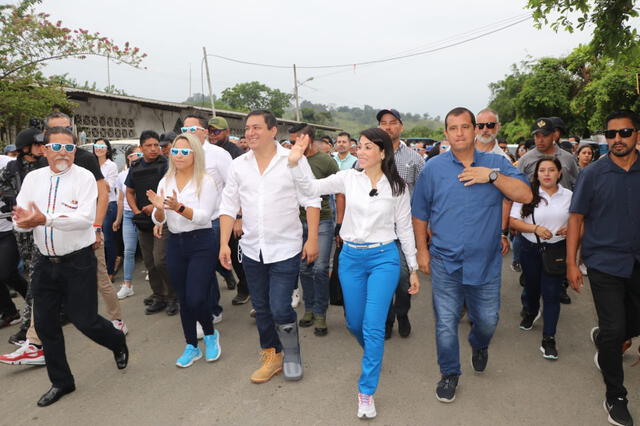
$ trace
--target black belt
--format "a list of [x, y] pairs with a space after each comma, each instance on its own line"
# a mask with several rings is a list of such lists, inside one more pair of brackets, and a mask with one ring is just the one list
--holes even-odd
[[46, 259], [52, 263], [58, 264], [70, 262], [80, 255], [85, 253], [90, 250], [92, 250], [91, 246], [83, 248], [68, 254], [61, 256], [42, 256]]

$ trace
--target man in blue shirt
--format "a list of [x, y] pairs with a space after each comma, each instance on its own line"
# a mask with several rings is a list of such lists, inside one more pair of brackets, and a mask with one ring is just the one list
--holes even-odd
[[622, 110], [607, 116], [604, 134], [609, 148], [609, 153], [583, 170], [577, 180], [570, 208], [567, 239], [567, 277], [573, 290], [579, 291], [583, 285], [581, 273], [576, 263], [577, 251], [580, 241], [580, 230], [584, 227], [581, 256], [587, 267], [589, 281], [598, 318], [599, 327], [592, 330], [592, 337], [598, 349], [596, 361], [600, 368], [606, 385], [606, 397], [605, 406], [612, 424], [629, 425], [634, 424], [627, 408], [626, 390], [623, 384], [622, 346], [625, 341], [640, 334], [640, 163], [636, 146], [639, 140], [640, 119], [634, 111]]
[[[464, 302], [467, 306], [469, 318], [472, 323], [469, 339], [472, 349], [472, 363], [475, 371], [482, 372], [486, 368], [489, 344], [498, 322], [500, 298], [501, 262], [501, 221], [502, 201], [504, 197], [526, 204], [533, 199], [526, 177], [502, 156], [477, 151], [474, 147], [475, 116], [466, 108], [457, 107], [450, 111], [445, 118], [445, 135], [452, 148], [428, 161], [415, 186], [412, 203], [413, 224], [417, 247], [419, 268], [423, 273], [432, 274], [433, 303], [436, 320], [436, 337], [438, 361], [442, 377], [436, 388], [437, 399], [442, 402], [453, 402], [460, 372], [458, 328]], [[431, 240], [428, 248], [428, 234]]]

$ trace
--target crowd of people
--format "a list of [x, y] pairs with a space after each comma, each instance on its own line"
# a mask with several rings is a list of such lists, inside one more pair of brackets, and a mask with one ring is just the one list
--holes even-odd
[[[419, 272], [430, 274], [440, 381], [435, 386], [436, 399], [447, 404], [454, 401], [461, 374], [458, 326], [462, 316], [468, 315], [472, 370], [483, 373], [488, 365], [490, 344], [499, 320], [502, 258], [513, 246], [512, 270], [522, 273], [521, 330], [530, 331], [540, 316], [543, 320], [540, 350], [544, 359], [559, 360], [556, 335], [561, 303], [571, 303], [565, 287], [580, 291], [588, 274], [599, 323], [591, 332], [597, 350], [595, 360], [606, 385], [605, 406], [610, 424], [632, 425], [623, 383], [622, 354], [630, 339], [640, 334], [640, 172], [640, 118], [630, 110], [613, 111], [604, 124], [609, 153], [598, 158], [591, 144], [565, 140], [566, 126], [559, 117], [541, 117], [531, 125], [532, 140], [519, 144], [513, 154], [497, 136], [501, 126], [497, 112], [487, 108], [476, 113], [459, 106], [445, 115], [443, 140], [428, 148], [422, 143], [409, 145], [400, 138], [404, 129], [401, 114], [393, 108], [377, 112], [378, 127], [362, 131], [356, 140], [347, 132], [317, 138], [313, 126], [301, 123], [289, 129], [290, 137], [279, 142], [276, 116], [260, 109], [246, 115], [244, 136], [234, 137], [224, 117], [185, 116], [179, 133], [146, 130], [126, 153], [126, 169], [118, 173], [109, 140], [97, 139], [90, 152], [78, 148], [71, 118], [57, 111], [45, 118], [45, 129], [25, 128], [0, 158], [0, 326], [21, 325], [10, 341], [20, 348], [0, 357], [0, 362], [13, 365], [45, 364], [52, 386], [37, 402], [46, 407], [76, 389], [74, 379], [66, 359], [61, 325], [69, 321], [89, 338], [112, 351], [118, 368], [126, 368], [129, 354], [125, 335], [129, 332], [118, 301], [136, 294], [133, 279], [136, 251], [139, 246], [152, 294], [143, 300], [146, 314], [180, 315], [185, 344], [175, 363], [185, 369], [201, 358], [214, 363], [222, 354], [221, 336], [215, 325], [223, 319], [217, 273], [236, 294], [231, 304], [252, 303], [261, 349], [261, 364], [249, 377], [253, 383], [265, 383], [281, 372], [286, 380], [297, 381], [305, 376], [298, 327], [313, 327], [315, 337], [328, 336], [327, 316], [332, 273], [339, 281], [347, 328], [362, 348], [357, 417], [376, 417], [374, 395], [379, 384], [385, 342], [397, 324], [400, 337], [411, 335], [411, 296], [421, 291]], [[26, 300], [21, 314], [11, 299], [10, 289]], [[121, 265], [124, 277], [117, 293], [113, 283], [114, 275]], [[97, 313], [97, 292], [104, 300], [107, 319]], [[304, 315], [296, 316], [301, 292]]]

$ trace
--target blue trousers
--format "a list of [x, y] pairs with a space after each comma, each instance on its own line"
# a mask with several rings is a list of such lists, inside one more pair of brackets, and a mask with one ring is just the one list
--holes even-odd
[[354, 248], [344, 243], [339, 259], [339, 275], [343, 293], [345, 312], [347, 327], [364, 350], [361, 365], [361, 375], [359, 381], [359, 392], [370, 395], [374, 394], [378, 385], [384, 350], [384, 329], [390, 303], [397, 286], [400, 274], [400, 261], [397, 247], [394, 241], [384, 245], [372, 248]]
[[186, 342], [197, 347], [196, 322], [200, 322], [205, 335], [213, 334], [213, 320], [211, 314], [210, 296], [211, 292], [211, 277], [215, 272], [215, 264], [210, 261], [218, 250], [219, 240], [214, 237], [213, 229], [201, 229], [193, 231], [174, 234], [170, 234], [167, 246], [167, 265], [170, 278], [180, 304], [180, 315]]
[[[302, 285], [303, 293], [303, 298], [306, 312], [312, 312], [316, 315], [325, 317], [329, 301], [329, 262], [334, 234], [334, 225], [333, 220], [329, 219], [320, 221], [318, 235], [318, 241], [319, 255], [315, 262], [310, 264], [302, 260], [300, 267], [300, 281]], [[303, 224], [303, 239], [306, 244], [307, 240], [308, 227], [305, 221]]]
[[114, 272], [115, 260], [117, 256], [116, 234], [113, 230], [112, 226], [117, 216], [117, 201], [113, 201], [108, 203], [107, 209], [102, 226], [104, 239], [105, 261], [107, 269], [107, 273], [111, 276]]
[[135, 257], [138, 241], [138, 236], [135, 224], [133, 222], [133, 212], [128, 210], [123, 210], [122, 228], [124, 247], [124, 259], [123, 263], [124, 267], [124, 281], [128, 282], [132, 281], [133, 274], [135, 267]]
[[219, 251], [220, 231], [219, 218], [212, 221], [213, 238], [217, 241], [217, 247], [212, 260], [214, 264], [214, 272], [211, 278], [212, 281], [211, 286], [210, 303], [212, 314], [217, 316], [222, 313], [223, 309], [219, 303], [221, 297], [216, 272], [218, 268], [219, 264]]
[[291, 307], [291, 295], [298, 278], [300, 266], [300, 253], [286, 260], [268, 264], [264, 263], [261, 255], [259, 260], [253, 260], [243, 253], [242, 265], [245, 272], [252, 304], [256, 312], [256, 323], [259, 335], [261, 348], [275, 348], [277, 353], [283, 349], [276, 330], [276, 324], [286, 324], [295, 323], [297, 318], [295, 310]]
[[443, 262], [440, 258], [431, 257], [432, 298], [436, 323], [436, 337], [437, 353], [441, 374], [445, 375], [454, 374], [461, 374], [459, 351], [458, 329], [463, 303], [466, 303], [469, 320], [473, 323], [467, 340], [473, 349], [480, 349], [487, 348], [494, 333], [499, 319], [500, 297], [500, 279], [481, 285], [462, 285], [462, 279], [463, 273], [461, 268], [451, 274], [447, 273]]

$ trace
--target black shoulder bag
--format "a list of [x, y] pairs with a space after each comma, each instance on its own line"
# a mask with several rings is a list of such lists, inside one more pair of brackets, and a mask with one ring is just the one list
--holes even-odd
[[[534, 231], [542, 259], [543, 270], [547, 274], [553, 276], [566, 276], [566, 240], [553, 244], [542, 243], [538, 236]], [[534, 213], [532, 211], [532, 216], [533, 224], [536, 225]]]

